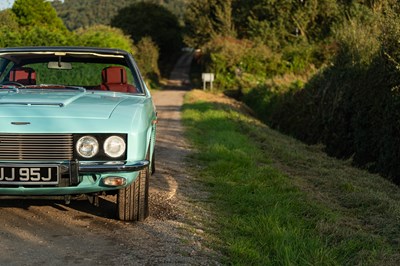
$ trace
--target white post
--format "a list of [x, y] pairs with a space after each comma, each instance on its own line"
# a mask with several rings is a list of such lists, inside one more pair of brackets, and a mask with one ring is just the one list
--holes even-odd
[[206, 83], [209, 82], [210, 82], [210, 86], [211, 90], [213, 89], [214, 73], [202, 73], [203, 86], [203, 90], [207, 89], [206, 88]]

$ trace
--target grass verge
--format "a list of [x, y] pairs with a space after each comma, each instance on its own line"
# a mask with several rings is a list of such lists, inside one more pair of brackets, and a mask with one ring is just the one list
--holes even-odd
[[354, 264], [373, 265], [379, 264], [392, 265], [400, 264], [399, 246], [400, 236], [400, 189], [380, 177], [352, 167], [350, 163], [336, 160], [325, 155], [319, 147], [305, 145], [289, 137], [280, 134], [247, 115], [241, 105], [227, 98], [198, 91], [193, 91], [187, 94], [183, 114], [184, 123], [187, 129], [187, 135], [197, 151], [193, 156], [200, 169], [196, 174], [211, 192], [218, 228], [211, 232], [222, 244], [222, 248], [227, 257], [226, 263], [238, 265], [333, 265]]

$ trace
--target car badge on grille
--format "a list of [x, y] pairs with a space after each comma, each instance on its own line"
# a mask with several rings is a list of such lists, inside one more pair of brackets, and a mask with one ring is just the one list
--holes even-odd
[[26, 125], [30, 124], [30, 122], [11, 122], [12, 125]]

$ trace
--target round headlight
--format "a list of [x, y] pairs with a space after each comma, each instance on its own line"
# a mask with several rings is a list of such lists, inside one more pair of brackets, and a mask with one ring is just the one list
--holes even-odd
[[77, 141], [76, 146], [77, 153], [81, 156], [85, 158], [90, 158], [94, 156], [98, 153], [99, 147], [99, 146], [98, 142], [96, 138], [92, 136], [83, 136]]
[[126, 144], [123, 138], [122, 138], [118, 136], [111, 136], [107, 138], [104, 143], [104, 153], [110, 157], [115, 158], [119, 157], [124, 154], [124, 153], [126, 149]]

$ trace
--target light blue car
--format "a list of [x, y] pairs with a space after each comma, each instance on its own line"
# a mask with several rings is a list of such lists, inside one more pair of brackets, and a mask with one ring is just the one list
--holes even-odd
[[132, 56], [128, 52], [117, 49], [70, 47], [20, 47], [22, 48], [0, 48], [0, 195], [15, 196], [29, 196], [64, 197], [67, 202], [75, 196], [84, 194], [95, 203], [99, 195], [117, 195], [116, 213], [118, 218], [125, 221], [143, 221], [149, 214], [148, 200], [149, 196], [149, 174], [154, 171], [154, 152], [157, 116], [151, 96], [140, 74]]

